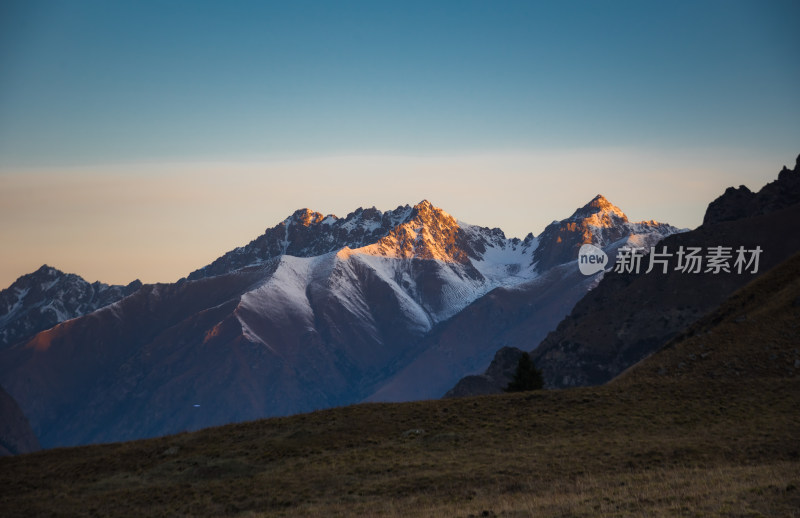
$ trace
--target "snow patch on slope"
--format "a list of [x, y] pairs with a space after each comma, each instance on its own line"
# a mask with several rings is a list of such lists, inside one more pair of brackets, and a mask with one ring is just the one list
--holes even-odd
[[470, 236], [472, 241], [481, 240], [485, 248], [484, 252], [475, 257], [470, 258], [472, 264], [481, 274], [493, 288], [501, 286], [510, 287], [529, 281], [538, 275], [531, 265], [532, 256], [538, 244], [538, 240], [522, 241], [515, 239], [507, 239], [503, 236], [492, 239], [486, 235], [485, 229], [465, 223], [459, 222], [461, 229]]
[[282, 317], [290, 314], [299, 315], [309, 320], [309, 322], [313, 321], [313, 314], [306, 293], [306, 289], [312, 274], [314, 264], [320, 261], [320, 257], [302, 258], [291, 256], [281, 256], [279, 265], [267, 282], [253, 290], [242, 295], [240, 305], [258, 314], [269, 315], [273, 317]]
[[409, 262], [388, 257], [384, 257], [354, 250], [350, 254], [347, 260], [352, 261], [357, 261], [371, 269], [375, 275], [392, 288], [400, 304], [401, 309], [409, 320], [415, 323], [417, 328], [426, 331], [430, 330], [436, 321], [435, 317], [420, 304], [418, 290], [414, 282]]

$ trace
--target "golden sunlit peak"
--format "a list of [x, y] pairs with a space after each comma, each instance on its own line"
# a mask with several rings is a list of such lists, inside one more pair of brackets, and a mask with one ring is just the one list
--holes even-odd
[[610, 202], [602, 195], [598, 194], [588, 203], [576, 211], [567, 221], [572, 222], [579, 222], [583, 225], [587, 225], [597, 227], [612, 227], [619, 223], [623, 223], [628, 221], [627, 216], [617, 207]]
[[443, 210], [435, 206], [429, 201], [426, 198], [421, 201], [412, 208], [412, 218], [418, 216], [424, 216], [433, 214], [446, 219], [455, 221], [451, 215]]
[[613, 204], [606, 198], [603, 195], [599, 194], [581, 208], [577, 209], [573, 215], [569, 219], [573, 221], [575, 220], [587, 218], [593, 215], [598, 214], [612, 215], [623, 218], [626, 217], [622, 210]]
[[320, 222], [325, 218], [321, 213], [313, 211], [307, 208], [296, 210], [287, 220], [287, 224], [293, 221], [301, 224], [307, 227]]
[[585, 207], [592, 207], [599, 208], [602, 210], [612, 210], [621, 211], [606, 198], [601, 194], [597, 194]]
[[458, 262], [462, 263], [468, 261], [467, 255], [458, 244], [460, 228], [457, 221], [450, 215], [441, 209], [436, 207], [427, 200], [423, 200], [413, 207], [409, 217], [391, 230], [388, 234], [373, 244], [361, 248], [356, 251], [360, 254], [399, 258], [433, 259], [444, 262]]
[[336, 252], [336, 256], [338, 259], [345, 260], [350, 258], [354, 253], [353, 248], [352, 250], [349, 246], [345, 246]]
[[426, 199], [424, 199], [417, 204], [413, 206], [413, 211], [417, 213], [424, 213], [434, 211], [442, 211], [439, 209]]

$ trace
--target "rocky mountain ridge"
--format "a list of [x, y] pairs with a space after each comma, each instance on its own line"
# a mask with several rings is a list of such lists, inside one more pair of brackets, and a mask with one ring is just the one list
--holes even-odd
[[82, 316], [117, 301], [139, 289], [143, 285], [137, 279], [126, 286], [105, 284], [99, 282], [89, 283], [76, 274], [67, 274], [46, 264], [34, 272], [21, 276], [10, 286], [0, 292], [0, 350], [31, 337], [40, 331], [48, 329], [63, 321]]

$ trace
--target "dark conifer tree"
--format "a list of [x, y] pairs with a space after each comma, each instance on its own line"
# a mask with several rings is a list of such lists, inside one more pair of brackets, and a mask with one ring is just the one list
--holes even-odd
[[536, 367], [531, 359], [529, 354], [526, 352], [520, 357], [513, 379], [504, 390], [507, 392], [515, 392], [537, 390], [543, 388], [543, 379], [541, 371]]

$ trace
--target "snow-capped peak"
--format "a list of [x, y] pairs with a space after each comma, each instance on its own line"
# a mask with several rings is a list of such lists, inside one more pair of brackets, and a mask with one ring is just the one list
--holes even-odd
[[[285, 237], [284, 250], [274, 272], [267, 281], [245, 298], [238, 316], [243, 320], [243, 329], [248, 326], [248, 312], [255, 307], [266, 307], [280, 300], [280, 307], [289, 304], [307, 309], [311, 303], [308, 297], [322, 286], [342, 305], [369, 319], [370, 307], [356, 304], [370, 288], [358, 284], [372, 278], [389, 287], [401, 313], [419, 329], [426, 330], [435, 323], [447, 319], [484, 294], [497, 287], [513, 287], [537, 277], [530, 260], [537, 243], [531, 234], [524, 240], [506, 238], [502, 231], [463, 223], [425, 199], [412, 207], [407, 205], [385, 214], [374, 208], [357, 210], [343, 219], [306, 211], [297, 212], [278, 227]], [[257, 241], [242, 249], [244, 254], [260, 245]]]
[[566, 221], [575, 222], [584, 222], [588, 225], [596, 227], [611, 227], [628, 222], [628, 219], [621, 209], [610, 202], [603, 196], [599, 194], [588, 203], [574, 212]]
[[678, 231], [675, 227], [653, 221], [631, 223], [623, 211], [609, 201], [603, 196], [598, 194], [590, 202], [578, 209], [567, 219], [554, 222], [547, 226], [539, 237], [539, 246], [534, 255], [537, 270], [541, 272], [553, 266], [574, 260], [581, 245], [589, 243], [602, 248], [625, 238], [642, 235], [656, 235], [656, 240]]
[[391, 229], [389, 233], [373, 244], [361, 248], [359, 252], [366, 254], [408, 259], [414, 258], [421, 259], [431, 259], [447, 262], [464, 263], [468, 261], [468, 255], [465, 249], [458, 222], [450, 215], [441, 209], [434, 206], [426, 200], [424, 200], [412, 208], [407, 220]]

